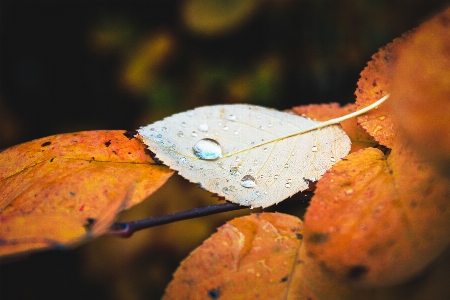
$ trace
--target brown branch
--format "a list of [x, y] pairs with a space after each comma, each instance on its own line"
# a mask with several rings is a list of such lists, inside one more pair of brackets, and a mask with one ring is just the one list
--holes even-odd
[[157, 226], [178, 221], [190, 219], [219, 213], [243, 209], [248, 209], [248, 207], [232, 203], [223, 203], [225, 204], [212, 205], [208, 206], [185, 211], [178, 212], [166, 215], [154, 217], [149, 218], [135, 221], [120, 223], [114, 223], [109, 230], [109, 234], [115, 235], [121, 237], [129, 237], [135, 232], [140, 230]]

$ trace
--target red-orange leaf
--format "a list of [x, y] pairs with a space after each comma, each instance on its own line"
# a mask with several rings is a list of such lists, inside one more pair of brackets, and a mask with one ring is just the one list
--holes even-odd
[[62, 134], [39, 139], [10, 148], [0, 153], [0, 255], [5, 255], [54, 246], [66, 246], [105, 232], [111, 224], [118, 212], [139, 203], [161, 186], [172, 173], [167, 167], [156, 164], [145, 151], [146, 147], [124, 131], [90, 131], [70, 134]]
[[[356, 91], [356, 103], [358, 108], [362, 108], [386, 95], [390, 93], [390, 82], [392, 74], [392, 69], [395, 61], [393, 53], [395, 49], [401, 48], [412, 33], [411, 31], [396, 39], [384, 47], [380, 49], [377, 53], [372, 56], [372, 60], [368, 63], [367, 67], [361, 72]], [[386, 108], [387, 104], [381, 104], [378, 109], [374, 109], [363, 115], [356, 117], [360, 125], [381, 144], [391, 148], [393, 144], [395, 128], [394, 127], [395, 122], [389, 112]], [[391, 96], [388, 101], [393, 101]]]
[[174, 279], [166, 289], [165, 299], [259, 299], [282, 299], [287, 295], [292, 282], [292, 272], [296, 265], [301, 264], [297, 259], [298, 252], [301, 245], [302, 231], [302, 223], [298, 218], [288, 215], [277, 213], [263, 213], [237, 218], [224, 225], [189, 256], [180, 266], [174, 275]]
[[318, 183], [315, 195], [305, 217], [305, 246], [309, 254], [319, 262], [323, 270], [343, 280], [369, 286], [380, 286], [393, 284], [404, 281], [419, 272], [441, 253], [450, 242], [449, 230], [450, 226], [450, 185], [441, 177], [437, 176], [429, 166], [410, 148], [397, 135], [391, 155], [384, 155], [379, 149], [369, 148], [352, 154], [329, 170]]
[[420, 26], [407, 44], [396, 52], [397, 59], [394, 76], [391, 83], [392, 97], [390, 104], [391, 112], [414, 145], [418, 151], [428, 159], [432, 160], [435, 165], [450, 178], [450, 48], [450, 7], [443, 12]]
[[[349, 104], [342, 107], [337, 103], [331, 103], [329, 104], [314, 104], [295, 107], [293, 109], [294, 112], [299, 115], [304, 115], [312, 119], [315, 119], [319, 121], [325, 121], [346, 115], [357, 110], [356, 104]], [[372, 137], [357, 124], [356, 118], [352, 118], [340, 123], [340, 124], [351, 140], [352, 144], [350, 152], [354, 152], [364, 148], [376, 145], [377, 143]]]

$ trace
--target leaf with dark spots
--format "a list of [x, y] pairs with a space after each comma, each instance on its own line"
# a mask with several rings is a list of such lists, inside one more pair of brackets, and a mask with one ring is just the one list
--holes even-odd
[[309, 234], [308, 235], [308, 240], [310, 243], [317, 244], [321, 244], [326, 243], [329, 237], [329, 234], [325, 233], [318, 232], [314, 232]]
[[49, 141], [47, 141], [43, 143], [42, 142], [41, 146], [44, 147], [51, 145], [51, 142]]
[[209, 293], [207, 293], [209, 298], [212, 299], [219, 299], [220, 294], [218, 289], [212, 289], [207, 292]]
[[[60, 245], [68, 246], [81, 241], [107, 232], [118, 212], [139, 203], [161, 186], [173, 172], [166, 167], [157, 165], [144, 151], [146, 147], [137, 139], [128, 140], [123, 131], [92, 131], [77, 133], [77, 141], [73, 141], [73, 134], [62, 134], [36, 140], [9, 148], [0, 154], [0, 238], [8, 242], [0, 248], [0, 255], [8, 255]], [[45, 151], [41, 151], [42, 144], [53, 145]], [[109, 147], [104, 147], [104, 141], [109, 141]]]
[[[349, 273], [358, 275], [357, 285], [380, 286], [396, 284], [409, 278], [420, 272], [446, 248], [450, 242], [448, 231], [450, 227], [450, 186], [445, 178], [436, 174], [432, 167], [427, 164], [398, 132], [388, 156], [378, 149], [368, 148], [352, 154], [329, 170], [319, 182], [313, 198], [305, 216], [305, 247], [317, 261], [321, 261], [341, 280], [349, 280]], [[362, 271], [354, 266], [363, 266], [370, 271], [361, 276]], [[322, 234], [327, 234], [327, 243], [320, 243]]]
[[108, 141], [104, 143], [106, 147], [109, 147], [111, 144], [111, 140], [108, 140]]

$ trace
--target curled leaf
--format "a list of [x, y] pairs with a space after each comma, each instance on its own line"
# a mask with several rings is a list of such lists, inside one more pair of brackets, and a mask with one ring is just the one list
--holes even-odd
[[7, 149], [0, 154], [0, 255], [12, 254], [49, 247], [63, 247], [106, 232], [119, 211], [139, 203], [161, 186], [172, 173], [168, 168], [154, 163], [140, 142], [124, 131], [95, 131], [56, 135], [36, 140]]
[[203, 107], [177, 114], [139, 129], [139, 137], [160, 160], [192, 182], [235, 203], [256, 207], [266, 207], [277, 203], [296, 193], [307, 189], [310, 181], [317, 181], [324, 172], [348, 153], [350, 149], [350, 140], [339, 125], [332, 125], [315, 130], [310, 129], [323, 123], [279, 111], [251, 105], [217, 105]]
[[397, 61], [395, 67], [395, 76], [393, 76], [391, 86], [393, 98], [390, 104], [391, 112], [416, 148], [427, 160], [431, 160], [435, 166], [446, 176], [450, 177], [450, 75], [450, 7], [420, 26], [407, 44], [396, 51]]

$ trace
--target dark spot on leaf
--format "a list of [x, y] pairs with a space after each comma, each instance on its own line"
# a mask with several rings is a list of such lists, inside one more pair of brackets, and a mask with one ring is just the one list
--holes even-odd
[[97, 220], [94, 218], [88, 218], [87, 217], [86, 222], [83, 226], [87, 232], [90, 232], [93, 226], [96, 222]]
[[280, 282], [282, 282], [283, 283], [288, 281], [288, 276], [286, 276], [282, 278]]
[[219, 290], [217, 289], [212, 289], [207, 292], [209, 298], [212, 299], [218, 299], [220, 295]]
[[50, 161], [51, 162], [53, 162], [55, 158], [51, 158]]
[[145, 150], [144, 148], [144, 152], [148, 155], [154, 160], [156, 164], [161, 165], [163, 164], [162, 161], [161, 161], [157, 158], [155, 153], [146, 148]]
[[48, 142], [44, 142], [44, 143], [40, 145], [43, 147], [45, 147], [51, 145], [51, 142], [50, 141], [46, 141]]
[[104, 143], [106, 147], [109, 147], [111, 144], [111, 140], [108, 140], [108, 141]]
[[71, 191], [70, 190], [70, 194], [73, 198], [76, 194], [76, 193]]
[[347, 278], [351, 279], [352, 280], [359, 280], [367, 274], [369, 270], [366, 266], [362, 265], [357, 265], [352, 267], [351, 267], [347, 274]]
[[299, 233], [297, 233], [296, 236], [297, 239], [302, 240], [303, 239], [303, 235]]
[[377, 85], [376, 81], [373, 81], [372, 86], [374, 87], [378, 86]]
[[136, 130], [129, 130], [125, 132], [124, 134], [125, 138], [126, 136], [129, 140], [135, 137], [138, 133]]
[[362, 89], [358, 89], [358, 92], [362, 94], [363, 92], [363, 90]]
[[312, 233], [308, 238], [308, 241], [314, 244], [322, 244], [327, 242], [329, 237], [329, 234], [320, 232], [314, 232], [316, 233]]
[[117, 153], [114, 149], [112, 152], [116, 155], [117, 155]]
[[410, 207], [413, 208], [415, 208], [417, 206], [417, 202], [413, 201], [410, 202]]

